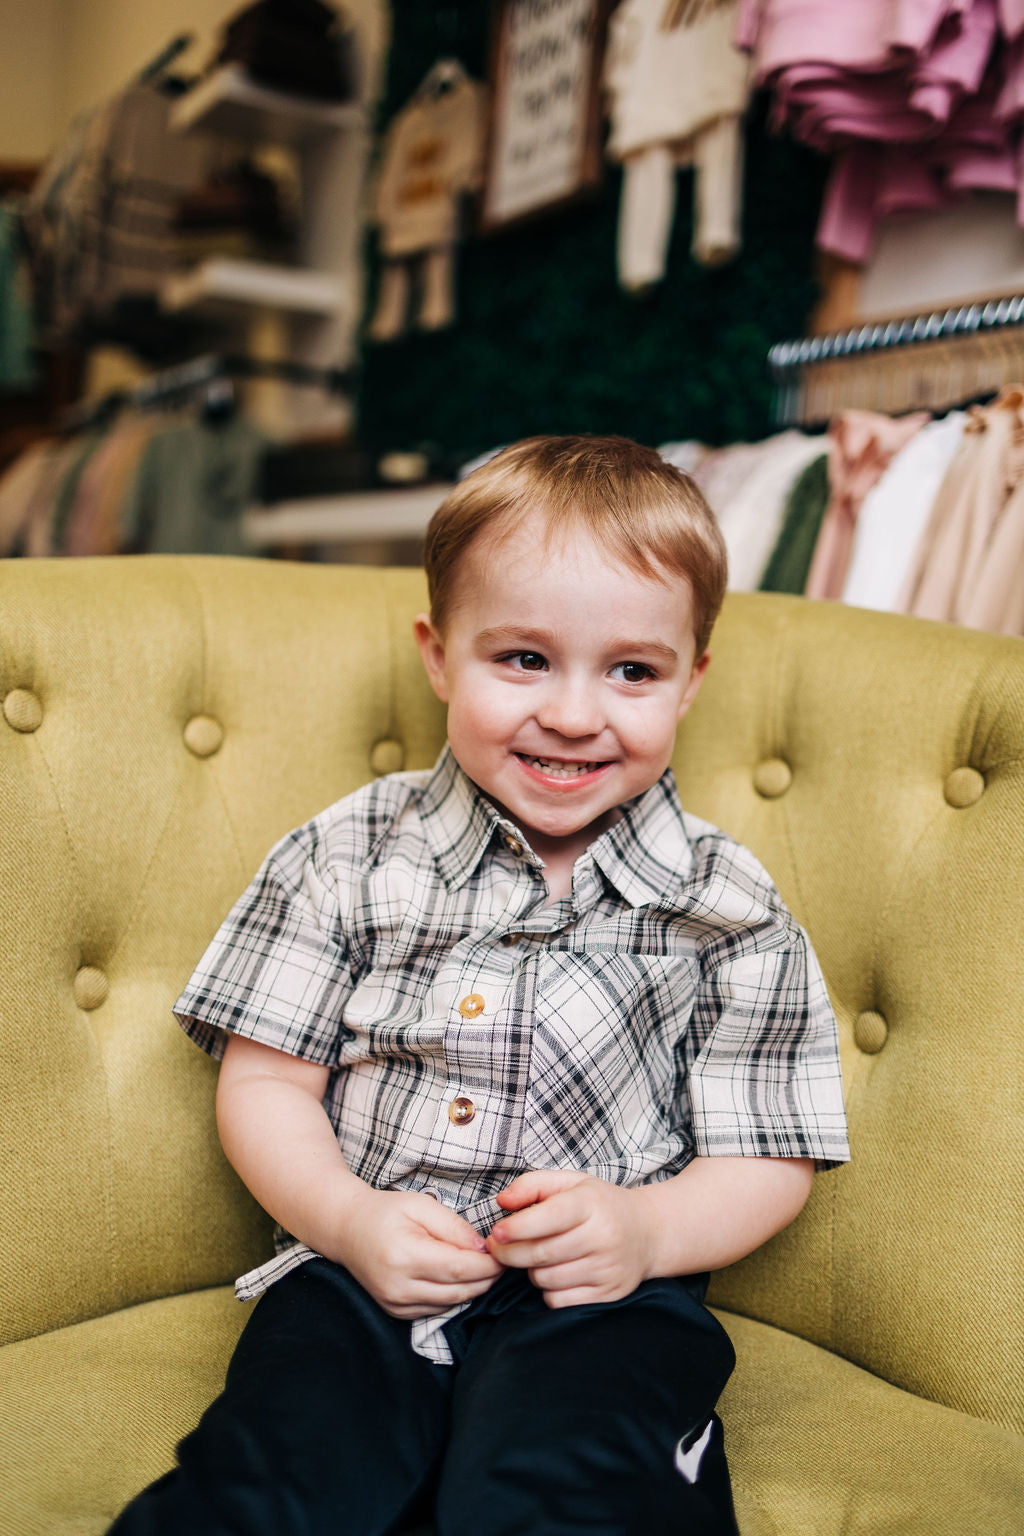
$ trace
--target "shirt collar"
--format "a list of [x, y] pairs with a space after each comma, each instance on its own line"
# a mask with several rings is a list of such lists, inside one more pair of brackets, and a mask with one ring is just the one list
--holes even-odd
[[[674, 776], [670, 768], [654, 786], [624, 806], [621, 818], [586, 851], [614, 888], [634, 907], [658, 901], [691, 870], [693, 859]], [[544, 864], [530, 849], [528, 840], [516, 825], [502, 815], [460, 768], [447, 744], [426, 784], [420, 803], [420, 820], [443, 879], [453, 890], [461, 887], [474, 872], [496, 833], [516, 840], [524, 846], [523, 861], [541, 870]]]
[[587, 853], [619, 894], [634, 907], [662, 901], [693, 868], [694, 855], [686, 830], [674, 774], [668, 768], [657, 783], [623, 807], [620, 819], [591, 845]]
[[527, 838], [514, 823], [502, 815], [458, 765], [450, 746], [446, 745], [426, 784], [420, 803], [420, 820], [443, 879], [450, 888], [459, 889], [472, 875], [496, 833], [522, 846], [524, 863], [543, 869], [542, 861], [531, 851]]

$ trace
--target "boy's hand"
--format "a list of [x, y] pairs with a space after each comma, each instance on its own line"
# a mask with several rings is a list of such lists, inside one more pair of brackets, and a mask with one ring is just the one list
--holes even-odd
[[547, 1305], [553, 1308], [615, 1300], [631, 1293], [649, 1274], [653, 1250], [652, 1221], [647, 1191], [644, 1186], [627, 1189], [577, 1171], [532, 1171], [517, 1178], [496, 1197], [500, 1205], [512, 1214], [496, 1222], [487, 1241], [487, 1249], [504, 1266], [527, 1269], [532, 1282], [543, 1292]]
[[478, 1296], [491, 1287], [502, 1266], [484, 1250], [484, 1242], [469, 1223], [427, 1194], [375, 1190], [364, 1184], [346, 1204], [345, 1234], [336, 1256], [387, 1312], [398, 1318], [413, 1319], [437, 1313]]

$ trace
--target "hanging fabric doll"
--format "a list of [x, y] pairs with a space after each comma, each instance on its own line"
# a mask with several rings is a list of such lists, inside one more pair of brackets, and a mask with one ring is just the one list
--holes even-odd
[[485, 130], [485, 90], [453, 59], [442, 59], [433, 66], [409, 102], [392, 121], [385, 138], [376, 191], [374, 215], [379, 228], [379, 247], [382, 263], [377, 307], [367, 334], [376, 341], [391, 340], [404, 332], [408, 317], [413, 270], [418, 267], [421, 286], [417, 322], [421, 329], [434, 330], [450, 325], [454, 317], [454, 247], [459, 235], [462, 196], [478, 187], [482, 179]]
[[749, 63], [733, 43], [737, 20], [737, 0], [623, 0], [611, 17], [604, 72], [611, 126], [607, 154], [624, 165], [618, 232], [618, 276], [623, 287], [639, 291], [663, 279], [674, 211], [676, 168], [691, 165], [695, 169], [693, 257], [703, 265], [716, 265], [738, 250], [742, 177], [742, 119], [748, 100]]

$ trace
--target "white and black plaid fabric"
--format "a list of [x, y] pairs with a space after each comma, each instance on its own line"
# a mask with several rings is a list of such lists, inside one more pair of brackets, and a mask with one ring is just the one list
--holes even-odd
[[[279, 842], [219, 930], [174, 1010], [192, 1039], [218, 1058], [231, 1031], [333, 1069], [325, 1103], [349, 1169], [377, 1188], [428, 1191], [485, 1233], [501, 1213], [494, 1196], [516, 1176], [531, 1168], [577, 1168], [625, 1186], [669, 1177], [698, 1155], [809, 1157], [825, 1168], [849, 1157], [834, 1015], [810, 944], [752, 854], [716, 828], [682, 811], [671, 772], [632, 804], [576, 863], [572, 896], [549, 906], [541, 866], [522, 834], [475, 789], [446, 748], [433, 772], [391, 775], [345, 798]], [[279, 1231], [277, 1257], [238, 1281], [237, 1294], [249, 1299], [312, 1254]], [[448, 1358], [438, 1319], [413, 1324], [414, 1345], [433, 1359]], [[454, 1099], [470, 1100], [471, 1118], [449, 1116]]]

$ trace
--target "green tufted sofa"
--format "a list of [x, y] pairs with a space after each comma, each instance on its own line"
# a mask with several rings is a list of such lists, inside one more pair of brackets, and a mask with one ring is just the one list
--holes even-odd
[[[170, 1464], [173, 1445], [215, 1393], [247, 1309], [233, 1300], [229, 1281], [268, 1252], [269, 1226], [221, 1157], [213, 1121], [214, 1066], [179, 1032], [169, 1008], [218, 921], [278, 835], [377, 772], [430, 765], [443, 738], [443, 718], [420, 673], [409, 622], [424, 600], [419, 573], [175, 557], [0, 564], [0, 1209], [0, 1536], [94, 1536], [134, 1491]], [[1021, 1044], [1024, 1026], [1024, 642], [780, 596], [731, 596], [720, 623], [710, 677], [681, 734], [676, 762], [684, 803], [752, 845], [815, 940], [840, 1018], [854, 1163], [820, 1178], [800, 1220], [758, 1254], [714, 1278], [712, 1297], [737, 1345], [738, 1367], [723, 1402], [742, 1536], [1012, 1536], [1024, 1529]]]

